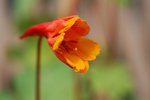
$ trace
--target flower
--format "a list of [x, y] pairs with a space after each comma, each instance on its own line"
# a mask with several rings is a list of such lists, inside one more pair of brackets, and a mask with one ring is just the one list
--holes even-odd
[[74, 16], [64, 17], [66, 18], [57, 19], [51, 22], [41, 24], [32, 26], [25, 32], [26, 33], [19, 38], [22, 39], [29, 36], [42, 36], [46, 37], [49, 45], [52, 50], [57, 57], [64, 63], [75, 70], [75, 72], [85, 73], [87, 72], [89, 68], [89, 64], [88, 61], [94, 60], [99, 54], [101, 49], [100, 45], [96, 42], [90, 39], [85, 38], [81, 38], [89, 33], [90, 28], [86, 21], [81, 19], [76, 15], [72, 15]]

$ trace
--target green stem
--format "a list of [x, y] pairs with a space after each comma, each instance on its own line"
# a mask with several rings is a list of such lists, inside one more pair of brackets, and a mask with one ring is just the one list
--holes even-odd
[[36, 73], [36, 100], [40, 100], [40, 57], [41, 45], [42, 37], [39, 37], [37, 48], [37, 60]]

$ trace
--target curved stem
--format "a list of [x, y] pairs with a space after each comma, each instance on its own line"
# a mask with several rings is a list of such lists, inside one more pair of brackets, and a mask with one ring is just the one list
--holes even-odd
[[40, 57], [41, 45], [42, 37], [39, 37], [37, 48], [37, 59], [36, 72], [36, 100], [40, 100]]

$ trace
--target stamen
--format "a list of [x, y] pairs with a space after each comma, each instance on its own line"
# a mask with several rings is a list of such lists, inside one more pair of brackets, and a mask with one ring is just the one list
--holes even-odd
[[77, 48], [73, 49], [76, 51], [79, 49]]
[[65, 42], [67, 41], [63, 41], [60, 47], [61, 48], [66, 51], [72, 53], [74, 53], [79, 49], [75, 47], [74, 46], [73, 44], [68, 42], [69, 41]]

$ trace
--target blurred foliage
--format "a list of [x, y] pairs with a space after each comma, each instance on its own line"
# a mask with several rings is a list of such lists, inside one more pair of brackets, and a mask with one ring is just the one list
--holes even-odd
[[115, 3], [122, 7], [129, 7], [133, 4], [133, 0], [114, 0]]
[[96, 92], [109, 95], [109, 97], [114, 98], [118, 100], [125, 100], [122, 98], [126, 98], [127, 97], [132, 99], [125, 99], [126, 100], [133, 100], [132, 97], [133, 99], [132, 91], [133, 93], [133, 87], [131, 79], [129, 78], [130, 76], [130, 75], [126, 73], [129, 73], [126, 68], [126, 64], [124, 62], [120, 61], [116, 61], [118, 60], [111, 62], [110, 62], [107, 64], [101, 63], [97, 63], [99, 64], [92, 66], [95, 68], [91, 68], [90, 78], [92, 82], [92, 87]]
[[[88, 98], [89, 91], [86, 92], [87, 84], [85, 80], [89, 80], [91, 84], [91, 90], [95, 93], [103, 93], [110, 97], [110, 98], [114, 98], [118, 100], [133, 100], [133, 88], [132, 82], [128, 73], [129, 73], [125, 66], [127, 66], [124, 62], [116, 60], [110, 60], [113, 62], [108, 62], [101, 60], [101, 62], [99, 58], [98, 59], [90, 64], [90, 69], [88, 73], [86, 74], [80, 74], [81, 77], [84, 83], [83, 82], [84, 93], [83, 91], [84, 98]], [[68, 100], [73, 100], [74, 93], [73, 92], [73, 79], [72, 72], [74, 71], [60, 61], [53, 53], [50, 49], [46, 39], [44, 38], [43, 37], [42, 46], [42, 56], [41, 60], [42, 64], [42, 78], [41, 85], [42, 92], [41, 90], [43, 100], [51, 100], [49, 99], [56, 100]], [[35, 37], [30, 37], [22, 41], [22, 45], [18, 47], [13, 47], [10, 52], [9, 50], [9, 55], [13, 61], [16, 61], [21, 63], [22, 67], [20, 65], [19, 71], [20, 71], [14, 78], [13, 83], [14, 87], [13, 94], [17, 94], [17, 98], [21, 98], [21, 100], [33, 100], [33, 99], [35, 95], [35, 74], [36, 56], [37, 38]], [[12, 100], [8, 98], [10, 97], [11, 99], [12, 95], [9, 95], [2, 92], [2, 94], [0, 93], [1, 95], [6, 94], [4, 95], [8, 95], [6, 100]], [[0, 96], [0, 100], [5, 100], [6, 96]], [[84, 99], [82, 100], [86, 100], [88, 99]], [[78, 74], [80, 73], [75, 73]], [[128, 98], [126, 99], [123, 98]]]
[[[83, 87], [85, 91], [83, 91], [83, 96], [87, 98], [90, 92], [85, 90], [89, 87], [86, 87], [87, 83], [85, 80], [89, 80], [91, 84], [90, 90], [94, 91], [94, 93], [103, 93], [110, 97], [111, 98], [117, 100], [133, 100], [133, 84], [128, 73], [129, 73], [125, 66], [127, 66], [124, 62], [116, 60], [113, 60], [113, 62], [102, 63], [103, 61], [99, 62], [99, 58], [97, 60], [92, 63], [91, 63], [89, 72], [88, 73], [83, 75], [81, 73], [80, 75], [83, 81]], [[13, 61], [18, 63], [21, 65], [18, 69], [19, 74], [18, 72], [17, 74], [12, 81], [12, 83], [13, 89], [8, 91], [0, 91], [0, 100], [33, 100], [35, 95], [35, 72], [36, 58], [37, 38], [33, 37], [31, 37], [21, 41], [20, 42], [21, 45], [14, 46], [12, 47], [11, 48], [8, 53], [10, 57]], [[74, 73], [72, 69], [67, 66], [57, 59], [50, 49], [46, 39], [43, 39], [42, 44], [42, 56], [41, 60], [42, 60], [41, 87], [42, 100], [73, 100], [74, 93], [73, 92], [73, 88], [74, 83], [73, 82], [74, 80], [72, 74]], [[38, 24], [46, 21], [50, 21], [54, 19], [54, 16], [40, 17], [36, 19], [32, 18], [32, 17], [29, 12], [32, 8], [32, 7], [36, 2], [38, 0], [15, 0], [14, 16], [16, 21], [16, 25], [21, 35], [29, 26], [36, 24]], [[132, 3], [132, 0], [115, 0], [118, 4], [122, 4], [129, 5]], [[80, 73], [76, 73], [74, 74], [78, 74]], [[86, 100], [88, 99], [83, 99]]]
[[14, 3], [14, 19], [18, 29], [19, 29], [21, 35], [26, 29], [27, 29], [31, 26], [37, 24], [43, 23], [45, 22], [49, 22], [55, 19], [55, 18], [54, 14], [53, 16], [49, 14], [42, 12], [38, 13], [41, 15], [36, 16], [36, 19], [35, 17], [34, 10], [40, 10], [35, 6], [41, 1], [39, 0], [15, 0]]
[[[126, 68], [126, 64], [125, 63], [120, 61], [114, 60], [113, 62], [103, 63], [102, 64], [103, 61], [95, 63], [95, 62], [91, 63], [89, 73], [82, 75], [81, 73], [80, 75], [83, 81], [87, 79], [90, 80], [92, 92], [93, 91], [96, 93], [103, 93], [110, 97], [110, 98], [114, 98], [118, 100], [133, 100], [133, 87], [131, 79], [129, 77], [128, 72]], [[42, 92], [41, 90], [43, 100], [51, 100], [49, 99], [56, 100], [68, 100], [73, 100], [74, 93], [73, 92], [73, 79], [72, 72], [74, 71], [60, 61], [58, 59], [52, 52], [49, 47], [47, 42], [46, 39], [43, 39], [42, 46], [42, 78], [41, 85]], [[18, 61], [22, 63], [22, 67], [23, 69], [19, 74], [14, 77], [13, 83], [15, 88], [13, 92], [14, 93], [18, 95], [17, 99], [18, 98], [21, 98], [21, 100], [33, 100], [33, 99], [35, 95], [34, 91], [35, 89], [35, 72], [36, 50], [37, 38], [29, 38], [23, 41], [25, 41], [25, 42], [21, 48], [17, 48], [11, 52], [10, 53], [12, 58], [15, 58], [17, 62]], [[19, 53], [15, 50], [21, 51], [23, 53], [16, 54], [19, 56], [15, 56], [15, 53]], [[88, 83], [84, 82], [83, 87], [83, 88], [87, 88], [85, 85]], [[89, 94], [84, 91], [85, 98]], [[0, 96], [0, 100], [3, 97], [7, 98], [4, 96]], [[128, 98], [129, 99], [124, 99], [124, 98]], [[86, 100], [88, 99], [84, 99], [82, 100]], [[8, 97], [11, 96], [10, 94]], [[97, 61], [99, 60], [98, 58]], [[75, 73], [78, 74], [80, 73]]]
[[33, 6], [36, 5], [36, 4], [38, 0], [14, 0], [14, 17], [18, 20], [16, 21], [21, 21], [19, 20], [31, 17], [31, 14], [29, 14]]
[[[67, 66], [57, 59], [50, 49], [47, 43], [46, 39], [43, 39], [42, 48], [42, 63], [41, 88], [42, 98], [43, 100], [47, 100], [51, 99], [58, 100], [61, 98], [63, 99], [61, 100], [71, 100], [73, 94], [72, 93], [73, 88], [72, 83], [72, 74], [69, 67]], [[26, 41], [28, 45], [24, 44], [22, 48], [15, 48], [10, 51], [10, 55], [13, 60], [21, 62], [22, 68], [20, 68], [20, 70], [21, 72], [17, 74], [13, 81], [14, 87], [15, 88], [12, 92], [15, 94], [17, 94], [17, 98], [20, 98], [22, 100], [33, 100], [35, 95], [35, 77], [36, 53], [36, 46], [37, 38], [30, 38], [26, 40], [24, 41]], [[23, 52], [18, 55], [19, 56], [16, 56], [17, 52], [17, 50]], [[4, 100], [1, 96], [0, 99], [2, 98]], [[59, 96], [56, 95], [60, 94], [59, 95]]]

